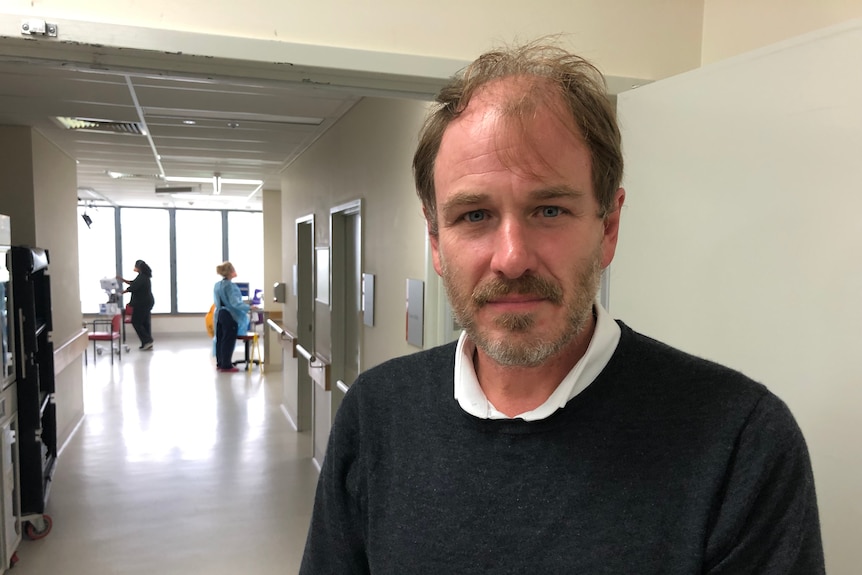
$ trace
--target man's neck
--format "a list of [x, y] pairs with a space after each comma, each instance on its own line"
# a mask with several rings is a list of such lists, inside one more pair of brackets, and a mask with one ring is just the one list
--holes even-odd
[[533, 410], [545, 403], [566, 376], [583, 356], [587, 350], [596, 326], [595, 318], [591, 316], [587, 327], [563, 349], [540, 365], [535, 367], [526, 367], [506, 366], [498, 364], [477, 347], [473, 360], [474, 368], [479, 384], [488, 400], [497, 410], [510, 417]]

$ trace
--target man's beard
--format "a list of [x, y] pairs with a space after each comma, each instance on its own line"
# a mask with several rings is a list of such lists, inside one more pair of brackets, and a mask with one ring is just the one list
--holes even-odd
[[[512, 280], [496, 277], [479, 284], [471, 293], [460, 292], [455, 272], [448, 267], [445, 259], [441, 257], [442, 275], [455, 318], [478, 348], [500, 365], [519, 367], [534, 367], [543, 363], [566, 346], [588, 326], [601, 278], [601, 245], [591, 257], [586, 268], [579, 272], [572, 299], [566, 304], [562, 286], [551, 280], [533, 275], [526, 275]], [[489, 301], [508, 294], [521, 294], [537, 296], [562, 307], [567, 320], [557, 332], [545, 333], [530, 333], [536, 321], [533, 313], [507, 313], [497, 316], [494, 320], [496, 327], [504, 329], [505, 334], [494, 339], [490, 330], [478, 327], [475, 319], [479, 309]]]

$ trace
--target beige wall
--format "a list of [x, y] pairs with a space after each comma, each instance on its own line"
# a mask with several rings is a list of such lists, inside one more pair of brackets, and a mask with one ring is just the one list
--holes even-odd
[[0, 188], [0, 213], [7, 215], [11, 218], [11, 235], [13, 245], [35, 245], [36, 229], [35, 218], [32, 145], [33, 130], [25, 126], [0, 126]]
[[[13, 244], [37, 246], [49, 250], [53, 321], [52, 338], [55, 350], [79, 332], [82, 325], [79, 290], [76, 195], [77, 183], [75, 161], [37, 132], [27, 127], [0, 127], [0, 181], [5, 182], [0, 191], [0, 212], [11, 216]], [[83, 416], [83, 382], [82, 359], [80, 357], [55, 377], [58, 441], [62, 444]]]
[[[414, 191], [410, 169], [417, 131], [425, 115], [425, 105], [414, 101], [368, 98], [361, 101], [340, 121], [284, 172], [282, 183], [282, 199], [284, 215], [282, 267], [290, 273], [296, 261], [296, 239], [293, 226], [296, 218], [315, 213], [315, 245], [329, 246], [329, 209], [359, 198], [364, 202], [363, 228], [364, 272], [376, 275], [375, 327], [363, 327], [363, 368], [368, 368], [394, 356], [409, 353], [417, 349], [407, 345], [404, 332], [405, 310], [405, 282], [407, 278], [424, 278], [424, 229], [420, 205]], [[317, 304], [318, 329], [316, 346], [325, 353], [331, 348], [326, 325], [329, 318], [328, 307]], [[296, 300], [289, 296], [285, 311], [285, 325], [296, 330]]]
[[[33, 173], [36, 222], [36, 245], [49, 250], [52, 293], [53, 342], [56, 349], [80, 331], [82, 325], [78, 265], [77, 190], [76, 162], [40, 134], [33, 131]], [[57, 412], [58, 441], [62, 445], [84, 414], [83, 389], [83, 376], [80, 357], [57, 375], [55, 381]]]
[[707, 64], [796, 36], [853, 19], [862, 18], [862, 0], [705, 0], [704, 5], [702, 63]]
[[53, 301], [53, 336], [55, 345], [61, 344], [79, 331], [82, 325], [78, 264], [77, 194], [76, 162], [39, 133], [33, 131], [33, 156], [34, 205], [36, 217], [35, 245], [49, 250]]
[[[96, 40], [101, 44], [249, 59], [283, 59], [277, 44], [259, 50], [250, 44], [225, 43], [214, 36], [254, 39], [264, 43], [299, 44], [288, 60], [295, 64], [323, 63], [339, 68], [363, 67], [373, 60], [356, 52], [365, 51], [465, 60], [469, 60], [492, 44], [550, 34], [565, 33], [570, 47], [596, 61], [609, 75], [657, 79], [699, 66], [703, 2], [688, 0], [637, 0], [621, 2], [602, 0], [539, 1], [505, 0], [439, 0], [435, 2], [401, 2], [390, 0], [292, 2], [265, 0], [238, 2], [231, 0], [170, 2], [159, 0], [148, 2], [119, 2], [108, 0], [43, 0], [34, 5], [30, 0], [5, 0], [3, 10], [11, 14], [131, 26], [135, 30], [121, 30], [107, 26]], [[415, 60], [386, 59], [387, 72], [416, 73]], [[211, 34], [215, 37], [193, 39], [161, 34], [155, 39], [145, 28]], [[75, 24], [60, 21], [60, 38], [87, 41], [87, 37], [75, 37]], [[350, 50], [336, 53], [301, 49], [302, 45], [335, 47]]]
[[[282, 271], [282, 229], [281, 196], [280, 190], [263, 190], [263, 194], [264, 256], [264, 291], [263, 295], [264, 309], [268, 312], [282, 312], [282, 305], [274, 303], [272, 286], [277, 282], [284, 282], [288, 279]], [[269, 335], [268, 339], [269, 343], [265, 351], [267, 371], [280, 369], [282, 364], [281, 347], [278, 341], [270, 332], [269, 328], [265, 327]]]

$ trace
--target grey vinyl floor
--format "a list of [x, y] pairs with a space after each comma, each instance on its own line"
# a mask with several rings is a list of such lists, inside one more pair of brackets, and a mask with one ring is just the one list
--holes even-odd
[[[90, 361], [84, 372], [85, 420], [61, 451], [46, 510], [54, 522], [46, 538], [20, 543], [17, 563], [9, 575], [196, 574], [296, 574], [309, 522], [317, 473], [311, 461], [311, 435], [294, 431], [281, 411], [281, 372], [217, 373], [209, 339], [157, 336], [154, 352], [137, 351], [137, 338], [129, 336], [130, 351], [112, 366], [106, 353]], [[235, 358], [242, 356], [240, 343]]]

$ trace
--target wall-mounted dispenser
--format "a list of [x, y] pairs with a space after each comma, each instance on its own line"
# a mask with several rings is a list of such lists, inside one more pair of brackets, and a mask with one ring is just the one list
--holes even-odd
[[287, 284], [282, 282], [276, 282], [273, 287], [274, 302], [279, 303], [286, 303], [287, 297]]

